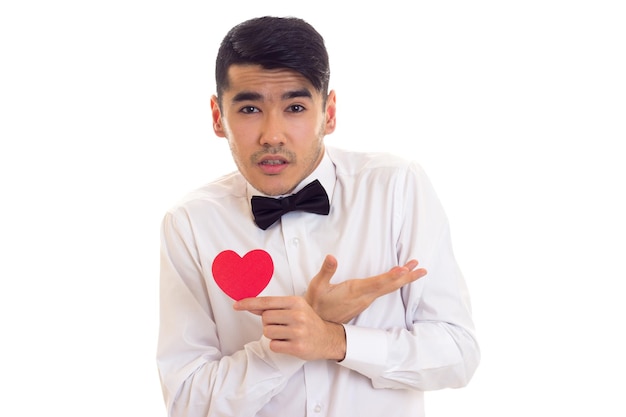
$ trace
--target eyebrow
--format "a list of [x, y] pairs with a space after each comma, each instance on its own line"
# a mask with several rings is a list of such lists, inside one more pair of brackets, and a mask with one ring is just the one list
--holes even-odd
[[304, 97], [305, 98], [312, 98], [312, 94], [311, 93], [308, 89], [304, 88], [301, 88], [303, 89], [292, 91], [290, 91], [283, 94], [282, 97], [283, 100], [288, 99]]
[[[235, 95], [232, 100], [233, 103], [237, 103], [247, 101], [263, 101], [263, 96], [259, 93], [247, 91], [243, 91]], [[285, 92], [281, 97], [283, 101], [284, 100], [303, 97], [306, 98], [312, 98], [312, 94], [307, 88], [302, 88], [302, 89]]]
[[258, 101], [262, 100], [262, 95], [258, 93], [244, 91], [237, 94], [233, 97], [232, 101], [235, 103], [246, 101]]

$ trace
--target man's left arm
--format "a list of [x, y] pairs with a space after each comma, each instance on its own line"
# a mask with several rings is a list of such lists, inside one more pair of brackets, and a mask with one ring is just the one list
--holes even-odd
[[406, 328], [395, 328], [386, 330], [345, 325], [347, 344], [346, 358], [340, 364], [370, 378], [375, 388], [417, 389], [421, 391], [463, 387], [469, 382], [479, 364], [480, 352], [476, 339], [468, 293], [461, 274], [454, 259], [449, 258], [443, 250], [435, 252], [435, 258], [428, 261], [428, 274], [415, 283], [405, 286], [401, 291], [406, 307]]
[[[480, 353], [475, 335], [468, 290], [453, 254], [449, 224], [442, 206], [428, 178], [418, 165], [410, 165], [397, 180], [395, 191], [397, 201], [393, 229], [400, 231], [394, 238], [398, 243], [397, 258], [402, 266], [372, 278], [342, 282], [342, 286], [351, 285], [354, 294], [341, 296], [343, 303], [327, 302], [330, 294], [318, 293], [311, 304], [324, 317], [321, 307], [326, 303], [325, 311], [332, 311], [335, 317], [340, 317], [342, 312], [352, 314], [355, 302], [362, 292], [367, 293], [367, 305], [360, 307], [363, 311], [375, 299], [391, 290], [400, 289], [405, 311], [405, 327], [399, 328], [379, 329], [345, 324], [347, 351], [341, 365], [368, 376], [376, 388], [388, 388], [429, 390], [464, 386], [469, 382], [479, 363]], [[346, 293], [346, 288], [337, 286], [333, 291]], [[323, 267], [319, 275], [328, 274], [328, 267]], [[419, 267], [410, 259], [419, 259]], [[313, 294], [310, 286], [307, 297]]]

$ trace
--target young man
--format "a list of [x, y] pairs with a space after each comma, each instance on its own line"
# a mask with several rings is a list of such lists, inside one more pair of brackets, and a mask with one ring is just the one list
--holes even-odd
[[466, 288], [452, 253], [447, 219], [427, 178], [418, 165], [389, 155], [352, 153], [324, 146], [324, 136], [335, 131], [336, 92], [328, 91], [329, 75], [328, 57], [321, 35], [301, 19], [265, 17], [246, 21], [230, 30], [221, 44], [216, 63], [217, 94], [211, 101], [214, 132], [228, 141], [238, 171], [198, 189], [166, 214], [162, 228], [161, 277], [161, 322], [158, 351], [158, 366], [169, 416], [259, 416], [423, 416], [423, 391], [466, 385], [480, 362]]

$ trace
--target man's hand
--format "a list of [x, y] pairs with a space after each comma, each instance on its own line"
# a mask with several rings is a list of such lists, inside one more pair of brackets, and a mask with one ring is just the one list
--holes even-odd
[[325, 321], [318, 316], [304, 298], [293, 296], [283, 297], [256, 297], [243, 299], [234, 304], [234, 309], [240, 311], [248, 311], [261, 316], [264, 336], [271, 339], [270, 349], [276, 352], [288, 354], [307, 360], [327, 359], [340, 361], [344, 359], [346, 350], [345, 332], [342, 325]]
[[387, 272], [370, 278], [347, 280], [338, 284], [331, 284], [330, 280], [336, 271], [337, 267], [337, 261], [333, 256], [327, 255], [319, 272], [311, 281], [304, 297], [309, 304], [322, 319], [337, 323], [346, 323], [363, 311], [378, 297], [392, 292], [426, 275], [427, 271], [423, 268], [415, 269], [419, 263], [414, 259], [401, 267], [394, 267]]

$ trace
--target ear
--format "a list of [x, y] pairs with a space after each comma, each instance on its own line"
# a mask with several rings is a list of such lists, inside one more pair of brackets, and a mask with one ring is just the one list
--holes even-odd
[[222, 120], [221, 110], [220, 110], [217, 96], [213, 95], [211, 98], [211, 109], [212, 115], [213, 127], [215, 134], [219, 137], [226, 137], [226, 136]]
[[334, 90], [331, 90], [328, 95], [326, 102], [326, 115], [325, 130], [325, 134], [329, 134], [335, 131], [336, 123], [336, 95]]

